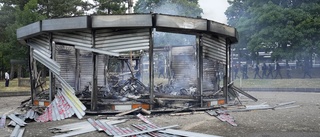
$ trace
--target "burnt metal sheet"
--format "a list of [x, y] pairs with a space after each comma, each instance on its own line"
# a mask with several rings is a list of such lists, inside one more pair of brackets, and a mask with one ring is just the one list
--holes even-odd
[[39, 21], [37, 22], [35, 22], [31, 24], [24, 26], [18, 29], [17, 30], [17, 38], [20, 39], [24, 38], [25, 37], [29, 37], [33, 35], [37, 34], [41, 32], [41, 22]]
[[223, 35], [228, 37], [233, 42], [231, 43], [236, 43], [238, 40], [238, 34], [236, 29], [230, 26], [216, 22], [212, 21], [208, 21], [208, 27], [209, 25], [208, 31], [218, 35]]
[[109, 28], [120, 27], [118, 28], [127, 27], [152, 27], [152, 14], [130, 14], [128, 15], [112, 15], [96, 16], [92, 16], [92, 28]]
[[20, 131], [20, 126], [18, 125], [16, 125], [10, 136], [11, 137], [17, 137]]
[[24, 121], [13, 114], [11, 114], [7, 116], [20, 126], [24, 126], [28, 123], [25, 123]]
[[96, 33], [96, 38], [95, 47], [102, 50], [105, 50], [113, 52], [123, 52], [139, 50], [143, 49], [147, 49], [149, 48], [150, 38], [150, 34], [149, 29], [130, 29], [128, 30], [119, 30], [115, 31], [109, 30], [97, 30]]
[[90, 19], [89, 18], [91, 17], [86, 16], [82, 16], [80, 17], [65, 18], [53, 19], [43, 20], [42, 23], [42, 31], [49, 31], [66, 30], [82, 29], [86, 29], [91, 27]]
[[163, 15], [157, 14], [156, 17], [156, 27], [162, 27], [169, 28], [182, 29], [193, 30], [202, 31], [206, 31], [207, 29], [207, 20], [202, 19], [190, 18], [178, 16]]

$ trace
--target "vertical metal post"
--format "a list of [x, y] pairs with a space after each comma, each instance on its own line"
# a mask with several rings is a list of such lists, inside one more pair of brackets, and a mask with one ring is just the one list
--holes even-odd
[[80, 53], [79, 49], [75, 49], [76, 62], [76, 66], [75, 79], [75, 90], [78, 91], [79, 91], [80, 85]]
[[34, 76], [35, 78], [33, 71], [33, 50], [31, 46], [29, 48], [29, 66], [30, 82], [31, 98], [32, 105], [34, 102], [35, 96], [34, 92], [35, 93], [34, 89], [35, 91]]
[[231, 47], [230, 40], [227, 39], [226, 41], [227, 47], [227, 64], [228, 74], [227, 72], [228, 76], [227, 74], [228, 78], [228, 82], [227, 80], [228, 84], [232, 81], [231, 80], [232, 76], [231, 75], [232, 70], [231, 63], [232, 59], [230, 58], [232, 58], [231, 53]]
[[107, 80], [108, 74], [107, 76], [107, 71], [109, 68], [108, 69], [109, 65], [108, 67], [109, 61], [109, 56], [107, 55], [103, 56], [105, 57], [104, 66], [104, 85], [106, 86], [108, 81]]
[[[49, 80], [50, 84], [49, 99], [50, 103], [52, 101], [54, 97], [55, 85], [55, 76], [49, 68], [49, 78], [50, 76]], [[55, 60], [55, 43], [53, 42], [52, 33], [50, 33], [49, 36], [49, 42], [51, 54], [51, 59], [54, 60]]]
[[150, 31], [150, 35], [149, 50], [149, 85], [150, 101], [151, 105], [150, 103], [150, 109], [153, 109], [154, 95], [154, 66], [153, 61], [154, 63], [153, 56], [153, 37], [154, 39], [153, 34], [153, 30], [155, 29], [151, 28]]
[[197, 36], [196, 40], [197, 42], [196, 41], [197, 47], [196, 45], [197, 49], [197, 58], [198, 74], [197, 72], [198, 76], [198, 90], [200, 94], [200, 104], [202, 108], [203, 106], [203, 85], [202, 87], [203, 79], [203, 58], [202, 54], [203, 56], [202, 44], [201, 40], [202, 38], [201, 36]]
[[[98, 61], [97, 56], [98, 58], [97, 53], [93, 53], [92, 59], [93, 63], [93, 81], [92, 85], [91, 100], [91, 110], [95, 111], [96, 109], [97, 111], [97, 91], [98, 93], [97, 84], [97, 59]], [[93, 30], [92, 33], [92, 46], [94, 49], [95, 45], [95, 30]]]
[[[128, 0], [128, 12], [129, 14], [133, 13], [133, 0]], [[129, 52], [130, 58], [130, 69], [133, 70], [134, 70], [133, 67], [132, 51]]]
[[168, 75], [169, 73], [168, 83], [170, 83], [173, 78], [172, 69], [172, 48], [170, 45], [168, 48]]
[[226, 42], [226, 62], [224, 72], [224, 80], [223, 82], [224, 88], [223, 92], [224, 90], [225, 103], [227, 104], [229, 102], [228, 93], [228, 86], [230, 79], [230, 72], [229, 74], [230, 70], [230, 43], [227, 39]]

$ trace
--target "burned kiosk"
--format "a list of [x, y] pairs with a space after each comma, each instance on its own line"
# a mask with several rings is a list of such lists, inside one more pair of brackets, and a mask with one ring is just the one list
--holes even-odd
[[[167, 104], [178, 102], [199, 107], [206, 107], [226, 103], [229, 99], [227, 86], [230, 82], [229, 69], [230, 45], [237, 42], [238, 38], [236, 29], [229, 26], [205, 19], [158, 14], [129, 14], [125, 15], [104, 15], [51, 19], [39, 21], [17, 29], [17, 37], [20, 42], [30, 47], [30, 70], [32, 102], [36, 105], [49, 105], [51, 101], [59, 95], [63, 95], [77, 103], [79, 108], [85, 109], [74, 95], [93, 111], [102, 109], [115, 111], [132, 109], [138, 107], [149, 109], [157, 109], [157, 107], [174, 107]], [[189, 45], [178, 46], [174, 45], [158, 46], [154, 44], [156, 38], [154, 34], [158, 32], [189, 35], [195, 42]], [[37, 96], [42, 92], [37, 87], [38, 80], [37, 61], [49, 69], [50, 85], [47, 91], [49, 97], [42, 99]], [[161, 73], [165, 78], [154, 76]], [[187, 68], [187, 72], [180, 70]]]

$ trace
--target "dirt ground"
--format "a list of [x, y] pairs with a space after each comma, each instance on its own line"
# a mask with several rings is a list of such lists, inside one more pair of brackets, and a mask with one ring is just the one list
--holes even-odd
[[[214, 117], [207, 114], [198, 114], [179, 116], [170, 116], [167, 114], [149, 116], [149, 120], [160, 126], [166, 126], [178, 124], [180, 129], [190, 131], [229, 137], [286, 137], [320, 137], [320, 93], [309, 93], [287, 92], [248, 92], [259, 99], [259, 102], [254, 102], [244, 97], [241, 97], [242, 103], [248, 105], [256, 105], [265, 102], [272, 106], [278, 103], [293, 101], [296, 101], [295, 105], [301, 105], [296, 108], [273, 110], [259, 110], [247, 112], [234, 112], [230, 113], [235, 119], [238, 126], [234, 127], [229, 124], [220, 121]], [[73, 123], [83, 121], [90, 117], [95, 118], [98, 116], [85, 116], [85, 119], [80, 120], [75, 117], [59, 121], [43, 123], [30, 122], [27, 126], [23, 137], [47, 137], [55, 135], [48, 130], [48, 128], [69, 123]], [[29, 97], [0, 97], [0, 114], [7, 113], [12, 113], [15, 108], [20, 104], [20, 102]], [[106, 134], [101, 132], [101, 133], [95, 131], [85, 134], [79, 135], [79, 137], [84, 137], [93, 136], [98, 137], [106, 136]], [[13, 129], [13, 127], [7, 127], [4, 129], [0, 129], [0, 136], [9, 136]], [[118, 126], [123, 127], [127, 127], [133, 123], [143, 123], [137, 119], [130, 119], [125, 123]]]

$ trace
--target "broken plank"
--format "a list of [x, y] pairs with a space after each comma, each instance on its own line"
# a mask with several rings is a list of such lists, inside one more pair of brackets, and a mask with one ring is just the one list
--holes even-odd
[[204, 111], [207, 113], [211, 116], [217, 116], [219, 115], [215, 112], [217, 111], [211, 110], [209, 111]]
[[143, 108], [141, 108], [141, 112], [143, 112], [145, 114], [150, 115], [151, 113], [151, 111], [149, 111]]
[[293, 106], [289, 106], [283, 107], [279, 107], [273, 108], [277, 110], [283, 109], [287, 109], [292, 108], [300, 107], [300, 105], [295, 105]]
[[288, 105], [294, 104], [296, 101], [292, 101], [290, 102], [280, 103], [274, 106], [274, 108], [275, 108]]
[[118, 114], [114, 115], [117, 116], [122, 116], [133, 112], [143, 109], [140, 107], [138, 108], [136, 108], [128, 111], [122, 112]]

